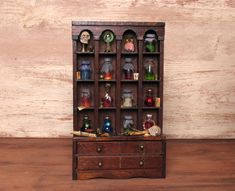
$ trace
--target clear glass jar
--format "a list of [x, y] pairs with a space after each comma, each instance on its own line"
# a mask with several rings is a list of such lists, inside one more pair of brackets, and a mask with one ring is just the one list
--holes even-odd
[[157, 42], [156, 35], [154, 34], [147, 34], [144, 41], [145, 47], [145, 51], [148, 52], [156, 52], [156, 46]]
[[105, 58], [104, 57], [104, 61], [101, 68], [102, 79], [106, 80], [110, 80], [112, 79], [113, 67], [111, 58], [107, 58], [109, 57]]
[[122, 107], [133, 107], [133, 96], [132, 91], [128, 89], [124, 89], [122, 95]]
[[90, 119], [89, 119], [88, 115], [84, 115], [81, 129], [80, 130], [84, 132], [87, 132], [92, 130], [91, 125]]
[[134, 121], [132, 116], [126, 115], [125, 117], [124, 115], [123, 125], [124, 131], [128, 129], [133, 127], [134, 125]]
[[145, 80], [155, 80], [154, 67], [155, 64], [153, 59], [149, 59], [147, 60], [146, 60], [144, 65], [145, 69]]
[[82, 62], [81, 60], [80, 69], [79, 67], [80, 72], [80, 76], [81, 80], [87, 80], [91, 79], [91, 75], [92, 71], [91, 66], [91, 62], [88, 60], [83, 60]]
[[144, 130], [148, 129], [156, 124], [155, 123], [155, 122], [152, 118], [152, 114], [146, 114], [146, 118], [144, 122], [143, 123], [143, 128]]
[[103, 133], [107, 133], [112, 134], [113, 133], [112, 122], [110, 117], [108, 116], [106, 116], [104, 120], [103, 125], [102, 131]]
[[81, 106], [86, 107], [90, 107], [91, 105], [91, 98], [90, 91], [87, 89], [83, 90], [81, 92]]
[[146, 91], [145, 104], [145, 106], [151, 107], [155, 106], [155, 102], [153, 94], [153, 90], [150, 88], [149, 87]]
[[123, 66], [124, 74], [124, 79], [131, 80], [133, 80], [134, 66], [131, 58], [125, 58], [125, 62]]

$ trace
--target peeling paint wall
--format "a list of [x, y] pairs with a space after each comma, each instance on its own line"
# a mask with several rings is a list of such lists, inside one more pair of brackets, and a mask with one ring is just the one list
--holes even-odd
[[220, 0], [216, 1], [210, 0], [132, 0], [128, 1], [124, 0], [115, 1], [107, 0], [97, 0], [87, 1], [69, 0], [65, 1], [59, 0], [6, 0], [0, 3], [0, 136], [7, 137], [58, 137], [69, 136], [72, 129], [72, 59], [71, 20], [118, 21], [166, 21], [165, 60], [164, 109], [164, 133], [172, 138], [235, 138], [235, 22], [235, 0]]

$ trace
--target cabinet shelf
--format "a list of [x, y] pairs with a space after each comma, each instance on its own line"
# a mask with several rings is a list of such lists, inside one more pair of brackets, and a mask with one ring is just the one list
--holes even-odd
[[93, 80], [76, 80], [76, 82], [81, 83], [91, 83], [96, 81]]
[[143, 110], [159, 110], [161, 108], [159, 107], [142, 107]]
[[122, 107], [119, 109], [124, 110], [138, 110], [138, 108], [136, 107]]
[[138, 80], [120, 80], [120, 82], [125, 83], [138, 83]]
[[160, 52], [143, 52], [143, 55], [160, 55]]
[[97, 82], [104, 83], [110, 83], [108, 82], [112, 83], [115, 83], [117, 81], [115, 80], [100, 80]]
[[116, 52], [99, 52], [100, 55], [116, 55]]
[[159, 80], [144, 80], [141, 82], [146, 83], [159, 83], [161, 81]]
[[115, 107], [100, 107], [97, 109], [102, 110], [115, 110], [117, 108]]
[[75, 53], [79, 55], [94, 55], [94, 52], [84, 52], [76, 51]]
[[138, 52], [123, 52], [120, 54], [125, 55], [138, 55]]
[[[79, 111], [88, 110], [94, 110], [94, 107], [90, 107], [84, 108], [79, 109], [80, 106], [79, 105], [76, 109]], [[81, 107], [82, 107], [82, 106], [81, 105]]]

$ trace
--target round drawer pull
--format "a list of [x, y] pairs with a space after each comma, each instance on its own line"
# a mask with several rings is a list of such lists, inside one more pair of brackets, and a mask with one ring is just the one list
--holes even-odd
[[104, 166], [103, 165], [102, 162], [99, 162], [98, 165], [100, 167]]
[[141, 145], [139, 146], [140, 150], [144, 150], [144, 145]]
[[102, 150], [102, 147], [97, 147], [97, 151], [99, 154]]
[[139, 166], [143, 166], [144, 165], [144, 161], [142, 160], [140, 161], [139, 162]]

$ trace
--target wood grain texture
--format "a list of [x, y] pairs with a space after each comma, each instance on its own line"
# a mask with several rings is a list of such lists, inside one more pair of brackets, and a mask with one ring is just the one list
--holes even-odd
[[3, 191], [15, 190], [19, 191], [32, 190], [51, 190], [62, 191], [66, 190], [99, 191], [108, 191], [112, 190], [119, 191], [144, 191], [142, 190], [154, 191], [158, 190], [165, 191], [212, 191], [235, 191], [235, 141], [217, 141], [207, 141], [191, 140], [177, 141], [173, 140], [167, 142], [167, 166], [166, 179], [145, 179], [141, 178], [135, 179], [118, 180], [106, 179], [99, 179], [71, 181], [71, 139], [12, 139], [2, 138], [0, 141], [0, 151], [1, 155], [0, 160], [0, 190]]
[[80, 1], [72, 0], [65, 1], [59, 0], [32, 0], [28, 1], [20, 0], [5, 0], [0, 5], [0, 120], [0, 136], [35, 137], [58, 137], [69, 136], [72, 129], [72, 55], [71, 20], [112, 21], [166, 21], [165, 56], [164, 112], [164, 133], [173, 138], [235, 138], [235, 34], [235, 5], [233, 0], [204, 1], [200, 0], [163, 0], [155, 1], [151, 0], [129, 1], [121, 0], [117, 1], [103, 0]]

